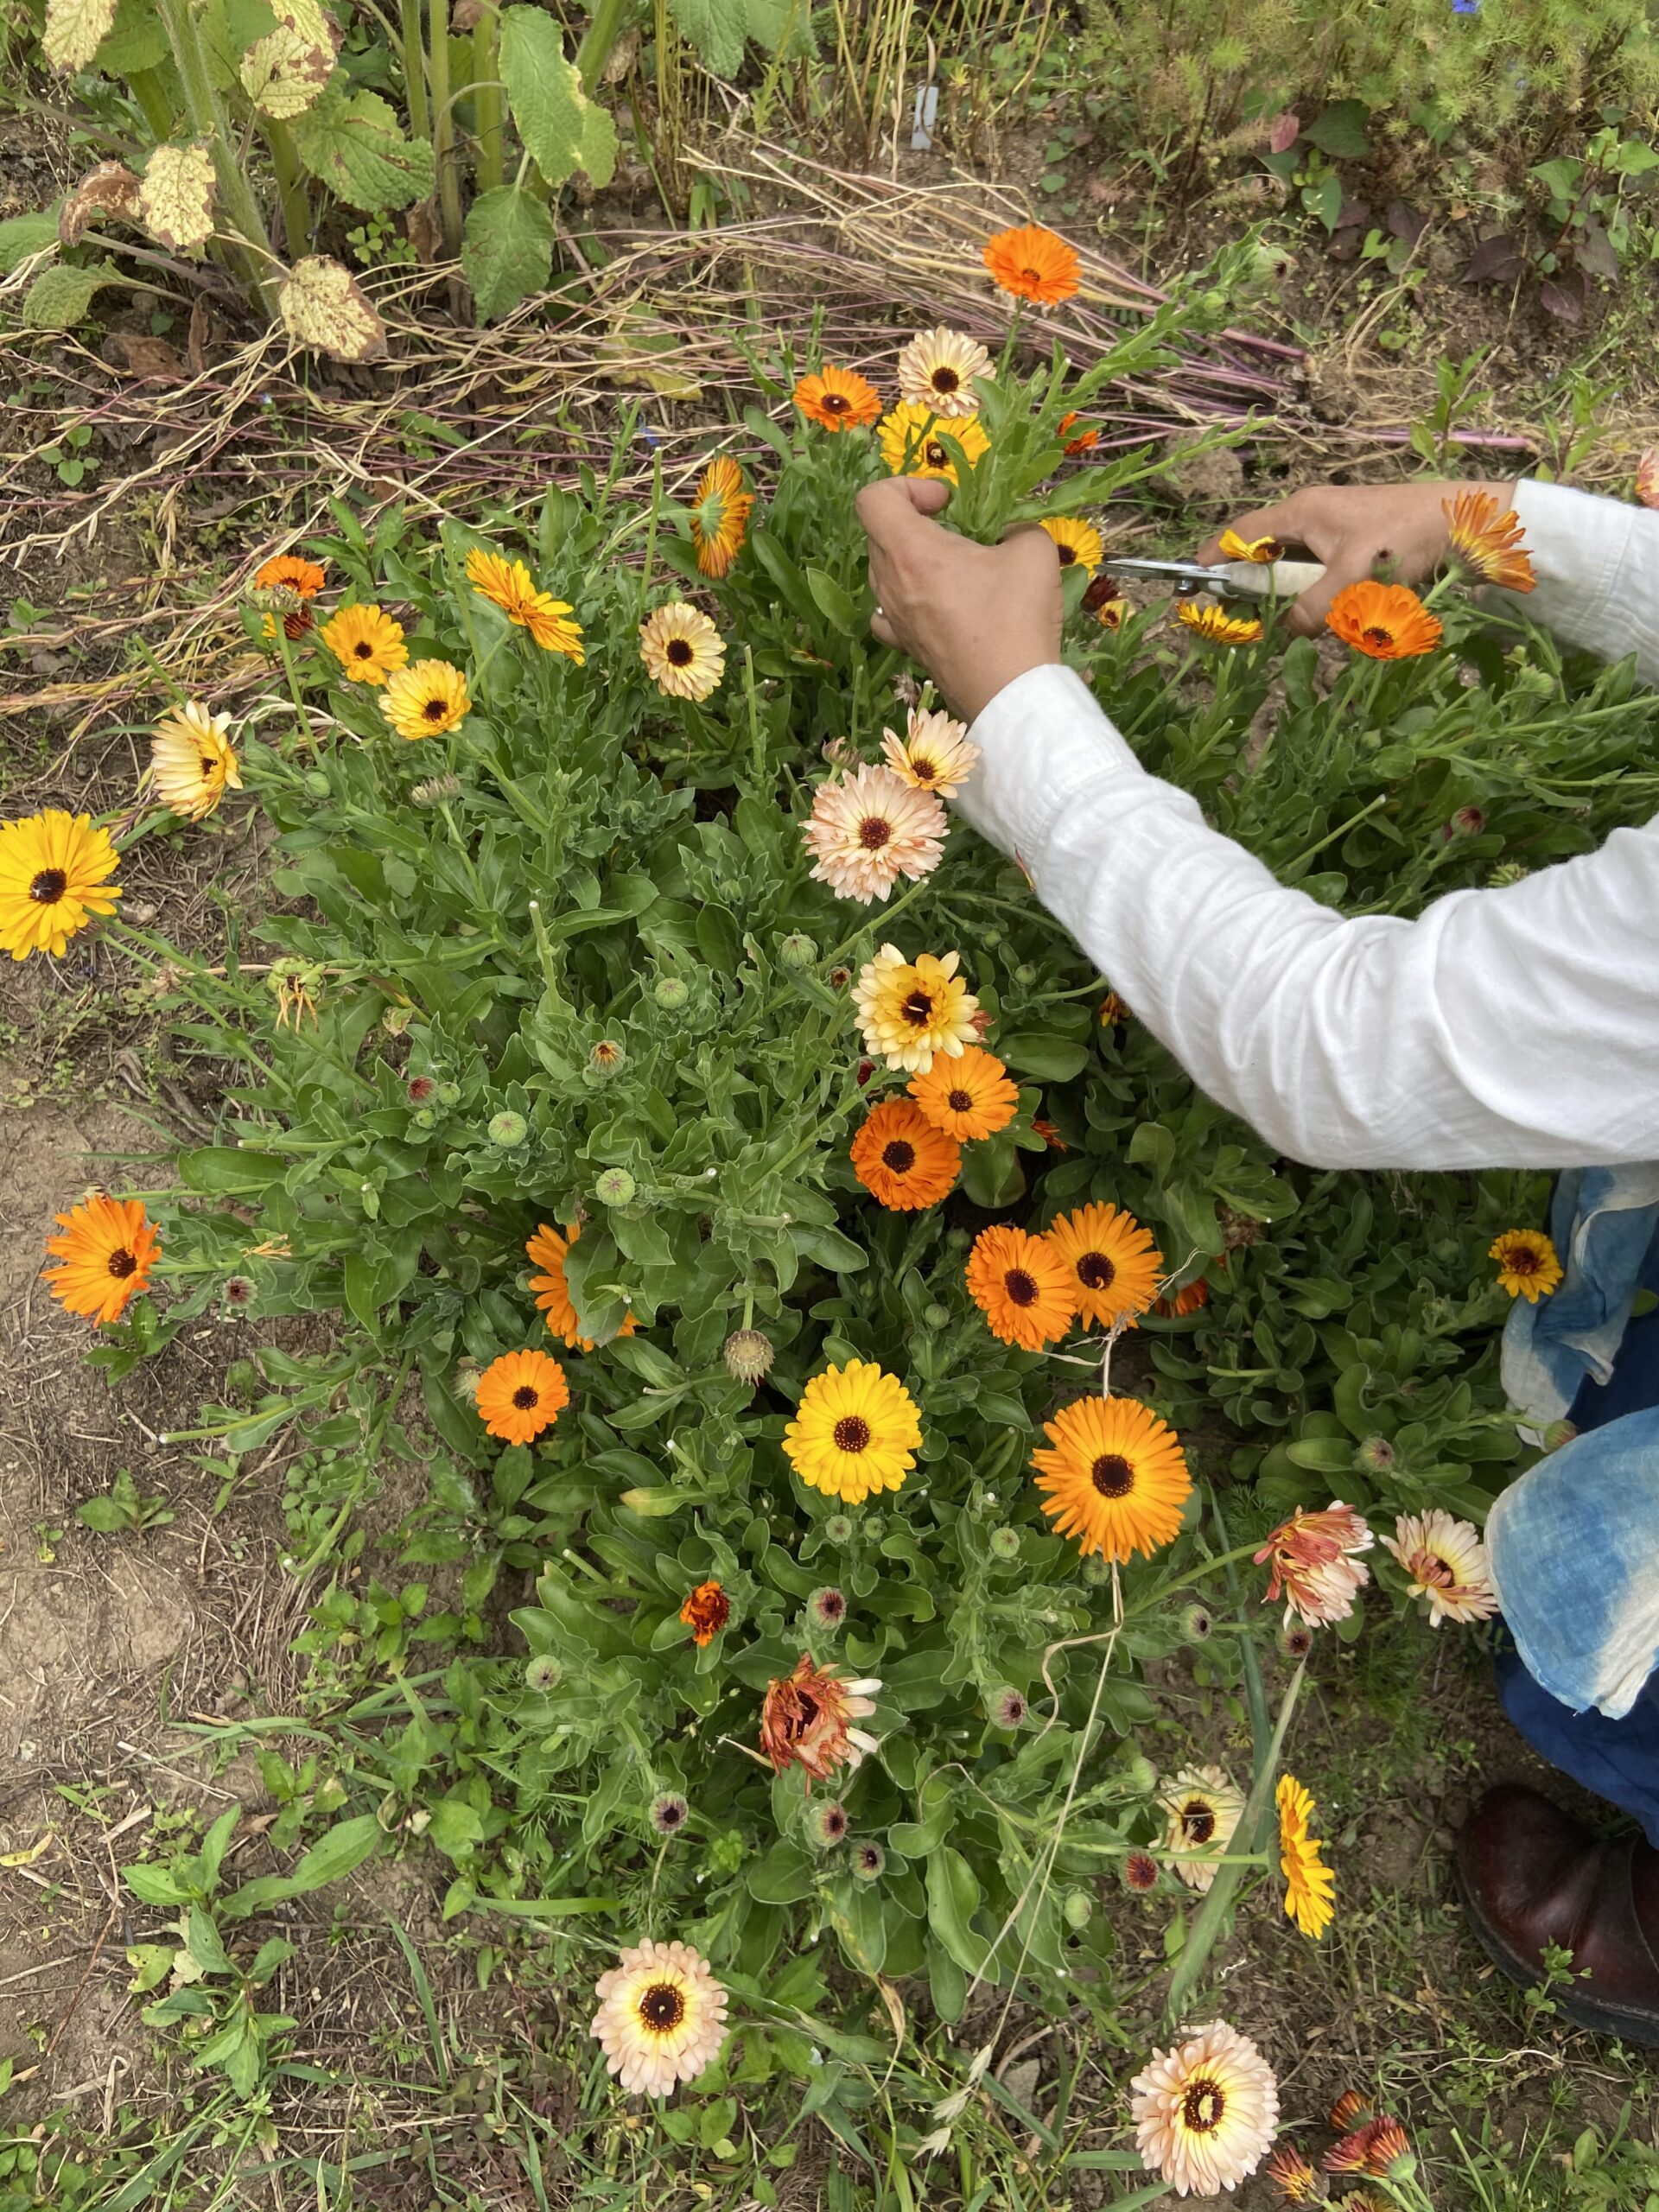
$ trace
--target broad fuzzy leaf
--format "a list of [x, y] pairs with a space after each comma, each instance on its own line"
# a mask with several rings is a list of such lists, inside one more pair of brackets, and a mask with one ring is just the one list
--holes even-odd
[[60, 242], [66, 246], [76, 245], [95, 218], [101, 215], [119, 222], [132, 223], [139, 220], [140, 179], [121, 162], [108, 161], [99, 163], [81, 179], [60, 206], [56, 230]]
[[167, 58], [168, 49], [166, 34], [152, 0], [118, 0], [112, 25], [99, 47], [93, 65], [101, 73], [130, 78], [139, 71], [155, 67]]
[[673, 0], [671, 12], [679, 32], [694, 46], [707, 67], [718, 76], [733, 77], [741, 67], [747, 41], [752, 40], [768, 52], [776, 52], [794, 23], [797, 44], [810, 47], [810, 34], [805, 24], [806, 10], [795, 0]]
[[0, 222], [0, 274], [10, 274], [26, 258], [59, 242], [59, 218], [49, 209], [22, 213]]
[[340, 41], [336, 26], [312, 0], [285, 0], [277, 9], [278, 28], [248, 48], [238, 70], [242, 86], [260, 111], [276, 120], [292, 121], [309, 110], [323, 94], [333, 73]]
[[598, 187], [610, 182], [617, 157], [615, 128], [608, 111], [588, 100], [575, 65], [564, 57], [562, 31], [554, 18], [537, 9], [516, 5], [502, 12], [500, 35], [500, 69], [512, 116], [523, 142], [547, 183], [557, 186], [582, 168]]
[[385, 333], [380, 318], [345, 266], [329, 257], [315, 256], [303, 258], [284, 276], [278, 291], [278, 312], [285, 330], [298, 343], [344, 362], [360, 363], [380, 358], [385, 351]]
[[44, 270], [33, 283], [22, 303], [20, 318], [24, 327], [56, 331], [69, 329], [83, 321], [98, 289], [121, 278], [118, 265], [106, 259], [88, 269], [60, 264]]
[[153, 149], [138, 193], [138, 213], [145, 226], [158, 241], [174, 251], [197, 252], [213, 234], [216, 181], [212, 157], [205, 147], [166, 145]]
[[350, 92], [336, 85], [307, 110], [296, 128], [296, 144], [304, 167], [351, 207], [371, 212], [402, 208], [431, 193], [435, 180], [435, 158], [429, 142], [405, 140], [392, 107], [367, 89]]
[[56, 70], [70, 72], [88, 68], [113, 25], [116, 13], [116, 0], [48, 0], [41, 45], [47, 61]]
[[552, 219], [545, 205], [532, 194], [516, 187], [504, 187], [479, 196], [467, 216], [461, 258], [479, 320], [488, 321], [501, 315], [537, 290], [544, 289], [550, 275], [553, 242]]

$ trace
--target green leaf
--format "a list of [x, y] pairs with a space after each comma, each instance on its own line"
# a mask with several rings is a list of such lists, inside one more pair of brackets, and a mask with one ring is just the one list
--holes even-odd
[[1335, 103], [1312, 122], [1302, 126], [1300, 137], [1332, 158], [1358, 160], [1367, 158], [1370, 149], [1366, 130], [1370, 111], [1363, 101], [1352, 99]]
[[462, 1800], [448, 1796], [433, 1806], [426, 1839], [448, 1857], [457, 1858], [473, 1850], [483, 1838], [483, 1823], [478, 1813]]
[[374, 1815], [364, 1815], [338, 1823], [302, 1857], [288, 1880], [290, 1895], [299, 1895], [317, 1890], [346, 1876], [375, 1853], [384, 1834]]
[[401, 208], [430, 194], [435, 183], [435, 156], [428, 141], [404, 139], [395, 111], [376, 93], [364, 89], [350, 92], [340, 84], [331, 87], [294, 124], [294, 143], [305, 168], [344, 202], [369, 213]]
[[233, 1969], [213, 1920], [200, 1905], [193, 1905], [189, 1911], [188, 1923], [188, 1948], [191, 1957], [207, 1974], [231, 1974]]
[[559, 186], [579, 168], [585, 169], [597, 187], [609, 183], [617, 156], [615, 127], [608, 112], [588, 101], [575, 66], [564, 57], [562, 29], [554, 17], [537, 8], [516, 6], [505, 9], [500, 18], [499, 68], [512, 116], [524, 144], [549, 185]]
[[188, 1189], [200, 1192], [218, 1194], [263, 1190], [282, 1179], [288, 1163], [276, 1155], [226, 1147], [205, 1147], [185, 1151], [179, 1156], [179, 1177]]
[[99, 1497], [87, 1501], [76, 1509], [78, 1517], [84, 1525], [99, 1533], [116, 1533], [132, 1525], [132, 1517], [113, 1497]]
[[816, 1866], [798, 1846], [780, 1838], [759, 1861], [750, 1867], [746, 1882], [752, 1896], [762, 1904], [784, 1904], [810, 1896], [817, 1885]]
[[850, 638], [857, 633], [858, 626], [855, 605], [845, 591], [819, 568], [809, 567], [805, 572], [808, 587], [819, 610], [842, 635]]
[[25, 258], [48, 247], [55, 246], [58, 240], [58, 224], [55, 211], [41, 210], [14, 216], [0, 223], [0, 274], [10, 274]]
[[46, 268], [35, 278], [22, 303], [19, 318], [25, 327], [56, 331], [68, 330], [84, 320], [97, 292], [109, 284], [124, 281], [120, 270], [107, 258], [89, 268], [60, 263]]
[[500, 316], [547, 284], [552, 267], [553, 227], [549, 208], [531, 194], [513, 185], [486, 192], [475, 200], [466, 219], [461, 259], [479, 318], [486, 321]]
[[998, 1053], [1007, 1065], [1044, 1082], [1064, 1082], [1077, 1076], [1088, 1062], [1086, 1047], [1039, 1033], [1020, 1033], [998, 1043]]
[[969, 1974], [980, 1974], [988, 1960], [990, 1946], [969, 1926], [970, 1916], [981, 1900], [981, 1888], [963, 1856], [947, 1844], [928, 1859], [927, 1883], [928, 1920], [931, 1931], [949, 1956]]
[[188, 1901], [188, 1893], [167, 1868], [141, 1863], [123, 1869], [123, 1878], [135, 1896], [145, 1904], [160, 1906], [181, 1904]]
[[741, 67], [746, 42], [751, 39], [769, 52], [776, 52], [794, 23], [798, 36], [805, 33], [805, 11], [797, 0], [672, 0], [671, 12], [677, 29], [696, 48], [708, 68], [718, 76], [732, 77]]
[[155, 67], [167, 58], [168, 51], [167, 36], [154, 0], [119, 0], [112, 23], [91, 65], [95, 71], [109, 76], [131, 78], [135, 73]]

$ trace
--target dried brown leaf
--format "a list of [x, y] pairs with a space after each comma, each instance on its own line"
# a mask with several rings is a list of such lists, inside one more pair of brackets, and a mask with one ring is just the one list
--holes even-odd
[[111, 160], [99, 163], [81, 179], [63, 201], [58, 218], [60, 240], [66, 247], [78, 245], [96, 215], [103, 215], [118, 221], [136, 223], [140, 219], [138, 206], [140, 179], [122, 162]]
[[296, 343], [343, 362], [358, 363], [381, 359], [385, 352], [385, 332], [381, 319], [347, 269], [332, 257], [316, 255], [300, 260], [282, 281], [278, 293], [278, 311], [284, 327]]

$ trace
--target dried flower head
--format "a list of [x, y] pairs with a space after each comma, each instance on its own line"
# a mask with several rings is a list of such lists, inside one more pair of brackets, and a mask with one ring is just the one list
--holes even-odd
[[756, 1385], [765, 1379], [773, 1363], [776, 1354], [770, 1340], [758, 1329], [747, 1327], [733, 1332], [725, 1340], [722, 1357], [728, 1373], [737, 1382]]
[[849, 1816], [843, 1806], [838, 1802], [830, 1802], [811, 1809], [808, 1821], [808, 1831], [815, 1845], [821, 1849], [832, 1849], [846, 1839], [849, 1825]]
[[702, 1649], [728, 1624], [732, 1607], [719, 1580], [710, 1580], [697, 1586], [686, 1597], [680, 1610], [679, 1619], [691, 1630], [694, 1644]]
[[874, 1696], [882, 1687], [878, 1680], [846, 1680], [833, 1668], [821, 1669], [804, 1652], [789, 1676], [772, 1680], [766, 1692], [760, 1724], [760, 1749], [778, 1773], [798, 1765], [806, 1776], [809, 1790], [813, 1779], [826, 1781], [842, 1768], [855, 1769], [880, 1740], [855, 1724], [874, 1712]]
[[677, 1792], [665, 1791], [653, 1798], [648, 1811], [648, 1821], [652, 1831], [660, 1837], [670, 1838], [680, 1833], [688, 1820], [690, 1809], [688, 1801]]

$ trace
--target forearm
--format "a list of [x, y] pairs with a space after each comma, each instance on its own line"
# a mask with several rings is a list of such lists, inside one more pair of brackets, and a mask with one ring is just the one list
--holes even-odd
[[1566, 642], [1615, 661], [1634, 652], [1643, 680], [1659, 684], [1659, 512], [1550, 484], [1523, 480], [1516, 488], [1515, 503], [1538, 582], [1530, 595], [1496, 594]]

